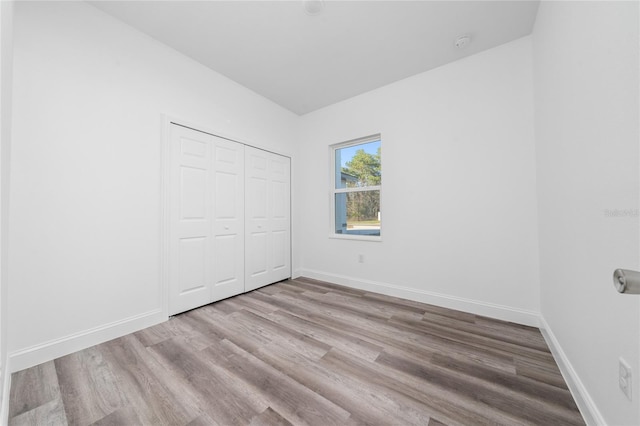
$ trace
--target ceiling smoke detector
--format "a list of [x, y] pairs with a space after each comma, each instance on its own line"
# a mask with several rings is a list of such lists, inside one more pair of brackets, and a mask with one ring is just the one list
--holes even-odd
[[324, 5], [324, 1], [322, 0], [303, 0], [303, 4], [305, 12], [309, 15], [313, 16], [318, 15], [323, 11]]
[[465, 35], [458, 37], [455, 41], [455, 46], [459, 49], [463, 49], [470, 44], [471, 40], [470, 36], [466, 35]]

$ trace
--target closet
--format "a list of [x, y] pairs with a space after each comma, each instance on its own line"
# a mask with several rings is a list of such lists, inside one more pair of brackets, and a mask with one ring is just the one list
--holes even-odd
[[169, 272], [169, 314], [172, 315], [291, 277], [290, 212], [290, 158], [175, 124], [170, 125], [169, 170]]

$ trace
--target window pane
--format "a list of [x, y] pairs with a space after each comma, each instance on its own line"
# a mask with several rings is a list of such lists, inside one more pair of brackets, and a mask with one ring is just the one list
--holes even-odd
[[380, 190], [374, 190], [372, 191], [361, 191], [335, 194], [335, 223], [336, 225], [335, 234], [341, 234], [380, 236]]
[[344, 188], [376, 186], [381, 184], [381, 164], [380, 160], [381, 152], [381, 141], [376, 141], [340, 148], [335, 150], [335, 154], [336, 188]]

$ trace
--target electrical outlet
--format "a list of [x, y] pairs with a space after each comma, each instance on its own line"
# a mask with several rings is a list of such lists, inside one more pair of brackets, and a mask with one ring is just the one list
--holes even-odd
[[360, 263], [364, 263], [364, 256], [363, 254], [359, 254], [358, 257], [358, 262]]
[[630, 400], [632, 400], [632, 371], [630, 366], [626, 363], [624, 359], [619, 358], [619, 387], [627, 397]]

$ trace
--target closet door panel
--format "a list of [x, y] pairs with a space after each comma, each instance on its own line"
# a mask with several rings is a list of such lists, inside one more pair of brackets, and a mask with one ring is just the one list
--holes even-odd
[[286, 231], [272, 231], [272, 257], [271, 262], [272, 270], [276, 272], [287, 268], [287, 252], [286, 248], [288, 237]]
[[249, 277], [254, 280], [266, 275], [268, 272], [268, 233], [266, 232], [258, 231], [251, 234], [250, 239], [250, 244], [248, 247], [246, 261], [250, 270]]
[[290, 255], [290, 159], [279, 155], [270, 154], [269, 171], [270, 200], [269, 204], [271, 212], [271, 257], [270, 261], [271, 279], [273, 282], [285, 279], [291, 276]]
[[171, 315], [203, 305], [210, 302], [212, 269], [210, 264], [211, 250], [211, 208], [212, 178], [211, 162], [212, 140], [209, 135], [179, 126], [171, 126], [171, 170], [169, 178], [170, 196], [173, 201], [169, 213], [171, 223], [169, 249], [170, 253], [169, 270], [170, 281], [169, 296], [169, 314]]
[[184, 295], [207, 287], [207, 239], [202, 237], [179, 238], [178, 255], [178, 275], [179, 295]]
[[244, 292], [244, 286], [244, 145], [220, 138], [214, 137], [213, 167], [215, 171], [214, 180], [213, 226], [214, 242], [213, 254], [214, 272], [214, 282], [212, 292], [212, 301], [220, 300]]
[[245, 259], [246, 268], [245, 287], [247, 291], [290, 277], [290, 180], [289, 158], [246, 146], [246, 160], [245, 164], [246, 178], [245, 196], [246, 204], [246, 217], [245, 222], [246, 236]]
[[245, 147], [245, 194], [246, 206], [245, 225], [246, 235], [245, 258], [245, 291], [252, 290], [268, 283], [268, 241], [269, 237], [268, 208], [268, 153], [251, 147]]

